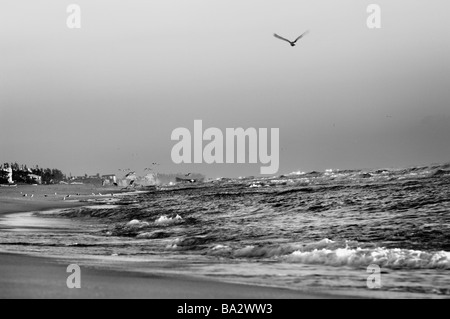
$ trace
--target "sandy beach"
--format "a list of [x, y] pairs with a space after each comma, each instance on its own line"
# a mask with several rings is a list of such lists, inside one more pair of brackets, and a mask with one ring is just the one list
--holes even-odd
[[[67, 289], [66, 280], [69, 275], [66, 271], [68, 265], [57, 259], [6, 253], [0, 253], [0, 298], [89, 298], [168, 298], [172, 299], [219, 298], [243, 298], [247, 299], [256, 298], [281, 298], [285, 299], [296, 298], [306, 299], [313, 298], [327, 298], [331, 296], [306, 293], [285, 289], [270, 288], [226, 283], [186, 277], [176, 277], [146, 274], [134, 272], [110, 270], [86, 267], [82, 267], [82, 289]], [[53, 188], [25, 186], [22, 188], [1, 190], [0, 197], [0, 216], [7, 214], [36, 211], [41, 211], [80, 206], [86, 203], [74, 201], [63, 201], [61, 197], [43, 197], [43, 193], [56, 192], [67, 193], [67, 188], [54, 186]], [[35, 196], [31, 198], [24, 198], [20, 192], [34, 192]], [[71, 188], [72, 192], [79, 193], [87, 190]]]
[[66, 270], [67, 265], [60, 264], [54, 260], [20, 255], [6, 254], [0, 254], [0, 271], [2, 275], [0, 279], [0, 298], [36, 298], [41, 299], [52, 298], [73, 298], [90, 299], [94, 298], [171, 299], [258, 299], [265, 298], [296, 299], [324, 298], [328, 296], [301, 293], [289, 290], [232, 284], [203, 280], [195, 278], [154, 276], [145, 274], [86, 268], [81, 269], [82, 276], [80, 289], [68, 289], [66, 285], [68, 274]]

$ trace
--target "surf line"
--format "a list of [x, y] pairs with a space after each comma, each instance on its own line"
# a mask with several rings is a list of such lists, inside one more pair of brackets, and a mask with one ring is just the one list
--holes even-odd
[[[194, 120], [194, 128], [193, 139], [191, 132], [188, 128], [177, 128], [171, 133], [171, 141], [179, 141], [173, 146], [171, 154], [172, 160], [175, 164], [180, 164], [184, 163], [189, 164], [193, 163], [198, 164], [221, 164], [225, 163], [230, 164], [246, 164], [247, 154], [248, 154], [248, 164], [255, 164], [260, 163], [268, 166], [261, 166], [260, 170], [261, 174], [267, 175], [276, 174], [279, 169], [279, 128], [271, 128], [270, 133], [270, 155], [268, 152], [269, 145], [268, 140], [268, 128], [249, 128], [245, 130], [242, 128], [226, 128], [225, 134], [218, 128], [209, 128], [203, 131], [203, 120]], [[203, 141], [211, 141], [204, 146]]]

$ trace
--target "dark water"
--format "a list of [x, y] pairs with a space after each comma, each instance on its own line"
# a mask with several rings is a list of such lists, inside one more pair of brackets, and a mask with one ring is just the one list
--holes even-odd
[[[91, 207], [66, 211], [57, 215], [74, 220], [71, 230], [65, 232], [45, 231], [26, 231], [4, 232], [0, 235], [0, 249], [15, 250], [61, 255], [100, 256], [114, 256], [126, 265], [128, 260], [156, 261], [161, 271], [211, 277], [220, 280], [282, 287], [294, 289], [374, 297], [450, 297], [450, 164], [405, 169], [362, 171], [357, 170], [296, 173], [275, 178], [224, 179], [193, 186], [182, 185], [168, 186], [126, 197], [111, 205]], [[381, 289], [369, 289], [367, 285], [368, 267], [380, 266]]]

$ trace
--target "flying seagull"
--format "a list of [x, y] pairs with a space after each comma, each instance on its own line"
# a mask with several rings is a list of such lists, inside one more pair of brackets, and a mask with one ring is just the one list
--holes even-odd
[[276, 34], [274, 34], [274, 38], [275, 37], [281, 40], [286, 41], [293, 47], [296, 45], [296, 42], [308, 33], [310, 32], [308, 31], [305, 32], [294, 40], [295, 41], [291, 41], [287, 39]]

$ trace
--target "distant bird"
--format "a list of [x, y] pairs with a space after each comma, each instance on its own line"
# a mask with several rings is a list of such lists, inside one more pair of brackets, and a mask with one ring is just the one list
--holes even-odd
[[305, 32], [294, 40], [295, 41], [291, 41], [287, 39], [276, 34], [274, 34], [274, 38], [275, 37], [281, 40], [288, 42], [293, 47], [295, 46], [297, 41], [299, 40], [304, 36], [310, 32], [308, 31]]
[[33, 194], [29, 197], [33, 198], [34, 196], [34, 194]]
[[118, 183], [113, 183], [114, 186], [118, 186]]
[[28, 197], [28, 195], [26, 194], [24, 194], [23, 197]]

